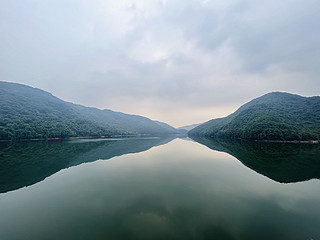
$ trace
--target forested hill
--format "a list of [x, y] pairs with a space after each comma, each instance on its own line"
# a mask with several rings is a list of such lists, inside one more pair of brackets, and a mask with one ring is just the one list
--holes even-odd
[[281, 140], [285, 141], [300, 140], [311, 140], [320, 139], [320, 97], [304, 97], [292, 94], [279, 92], [272, 92], [255, 99], [242, 106], [234, 113], [224, 118], [216, 119], [211, 120], [195, 128], [189, 132], [189, 136], [205, 136], [221, 138], [260, 140]]
[[141, 116], [126, 114], [109, 110], [103, 110], [87, 107], [66, 102], [42, 90], [19, 84], [0, 81], [0, 140], [13, 140], [43, 138], [65, 138], [70, 137], [93, 136], [136, 135], [157, 135], [174, 134], [178, 132], [176, 129], [166, 124], [157, 122]]

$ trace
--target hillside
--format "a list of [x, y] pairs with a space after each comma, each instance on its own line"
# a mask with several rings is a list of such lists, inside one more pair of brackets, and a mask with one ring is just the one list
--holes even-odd
[[45, 91], [27, 86], [19, 84], [0, 81], [0, 140], [13, 140], [43, 138], [59, 138], [91, 136], [135, 135], [161, 135], [178, 133], [176, 129], [166, 124], [157, 122], [141, 116], [126, 114], [109, 110], [102, 110], [69, 103], [62, 100]]
[[211, 120], [195, 128], [189, 132], [189, 136], [204, 136], [220, 138], [239, 139], [262, 140], [280, 140], [284, 141], [301, 140], [309, 140], [320, 139], [320, 97], [304, 97], [287, 93], [276, 92], [272, 92], [255, 99], [245, 104], [232, 114], [224, 118], [216, 119]]

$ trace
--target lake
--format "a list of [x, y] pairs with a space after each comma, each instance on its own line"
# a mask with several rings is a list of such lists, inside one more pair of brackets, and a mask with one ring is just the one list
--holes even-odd
[[237, 240], [263, 239], [320, 240], [320, 144], [258, 143], [218, 141], [210, 139], [196, 139], [197, 142], [187, 138], [129, 138], [127, 139], [88, 139], [24, 142], [23, 143], [0, 143], [0, 240], [23, 239], [41, 240], [104, 239], [202, 239]]

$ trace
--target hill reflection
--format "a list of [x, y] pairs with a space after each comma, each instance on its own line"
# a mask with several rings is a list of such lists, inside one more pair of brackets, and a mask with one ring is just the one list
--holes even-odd
[[197, 142], [202, 144], [213, 150], [225, 152], [233, 156], [243, 163], [244, 165], [257, 172], [275, 181], [282, 183], [289, 183], [305, 181], [315, 178], [320, 179], [320, 144], [311, 144], [305, 143], [301, 144], [295, 143], [282, 143], [260, 142], [237, 141], [206, 138], [192, 138]]
[[92, 162], [101, 159], [108, 159], [126, 154], [146, 151], [154, 146], [165, 144], [175, 138], [130, 138], [126, 139], [84, 139], [64, 141], [63, 140], [45, 141], [20, 142], [10, 143], [0, 143], [0, 194], [34, 184], [43, 180], [47, 177], [63, 169], [73, 166], [88, 162]]

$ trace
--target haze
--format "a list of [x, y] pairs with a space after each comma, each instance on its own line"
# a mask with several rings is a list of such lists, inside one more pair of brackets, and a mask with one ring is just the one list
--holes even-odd
[[24, 1], [0, 0], [0, 80], [22, 83], [45, 90], [64, 100], [85, 105], [142, 115], [157, 120], [166, 122], [176, 127], [206, 121], [210, 119], [227, 115], [249, 100], [271, 91], [284, 91], [307, 96], [320, 95], [319, 81], [320, 71], [320, 3], [316, 0], [267, 1], [239, 0], [214, 1], [206, 0], [191, 0], [155, 1], [139, 0], [131, 1], [81, 0], [51, 1], [29, 0]]

